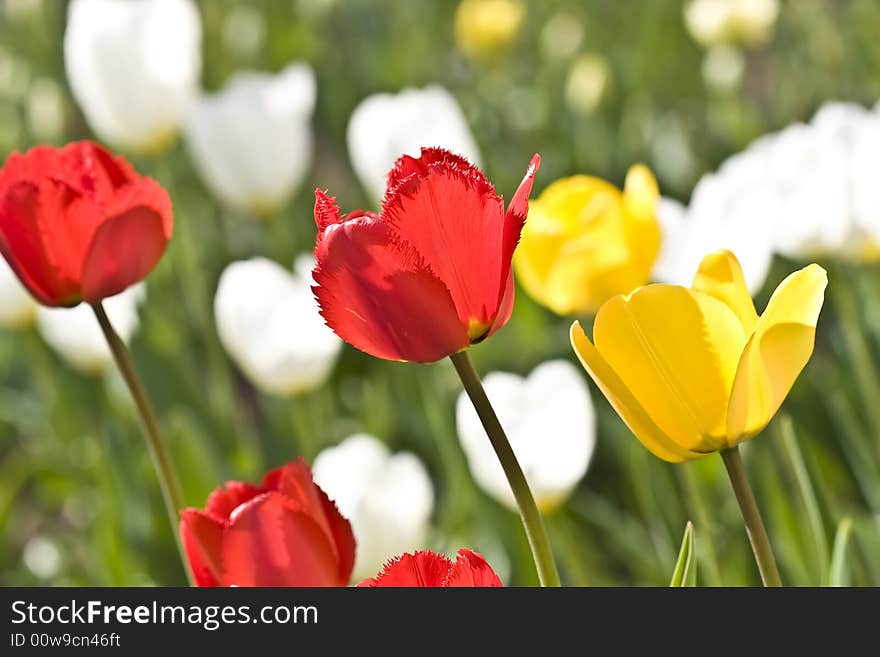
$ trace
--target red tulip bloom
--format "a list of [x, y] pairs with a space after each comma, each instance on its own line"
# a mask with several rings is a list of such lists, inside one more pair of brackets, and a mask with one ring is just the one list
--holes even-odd
[[119, 293], [145, 277], [156, 265], [172, 234], [171, 202], [166, 192], [153, 180], [139, 176], [129, 163], [93, 143], [85, 141], [67, 144], [63, 149], [39, 145], [24, 154], [12, 153], [0, 173], [0, 250], [23, 284], [39, 302], [49, 306], [73, 306], [84, 300], [92, 304]]
[[343, 340], [374, 356], [390, 360], [428, 362], [459, 352], [491, 335], [507, 322], [512, 311], [514, 292], [511, 259], [528, 212], [528, 199], [540, 158], [536, 154], [505, 213], [504, 202], [480, 170], [461, 157], [441, 149], [425, 148], [418, 159], [403, 155], [389, 174], [388, 186], [380, 213], [356, 212], [341, 217], [334, 199], [321, 190], [316, 190], [315, 218], [318, 228], [314, 290], [326, 322]]
[[460, 549], [455, 563], [443, 555], [428, 551], [420, 551], [404, 554], [391, 560], [375, 578], [365, 580], [357, 586], [364, 587], [500, 587], [504, 585], [481, 554], [465, 549]]
[[309, 467], [301, 459], [267, 473], [260, 486], [237, 482], [229, 482], [211, 493], [204, 510], [190, 508], [181, 512], [180, 533], [194, 579], [198, 586], [346, 586], [354, 565], [355, 543], [350, 523], [341, 516], [336, 507], [314, 482]]

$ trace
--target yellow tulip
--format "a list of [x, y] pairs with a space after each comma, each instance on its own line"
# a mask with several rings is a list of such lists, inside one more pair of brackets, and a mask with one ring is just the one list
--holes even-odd
[[529, 214], [514, 259], [518, 280], [530, 296], [559, 315], [593, 313], [607, 300], [615, 295], [627, 293], [648, 282], [660, 247], [660, 230], [654, 207], [659, 195], [656, 179], [644, 165], [634, 165], [628, 172], [623, 191], [600, 179], [582, 175], [561, 179], [549, 185], [537, 199], [530, 201]]
[[571, 326], [571, 343], [586, 370], [635, 436], [658, 458], [679, 463], [734, 446], [758, 434], [772, 419], [812, 354], [817, 320], [822, 306], [827, 279], [826, 271], [814, 263], [788, 276], [773, 293], [762, 316], [758, 316], [745, 284], [741, 266], [733, 254], [723, 250], [705, 256], [690, 288], [655, 283], [609, 300], [596, 315], [591, 343], [577, 322]]
[[517, 36], [524, 20], [526, 12], [525, 4], [520, 0], [462, 0], [455, 13], [455, 35], [459, 48], [468, 56], [475, 59], [488, 58], [507, 48]]

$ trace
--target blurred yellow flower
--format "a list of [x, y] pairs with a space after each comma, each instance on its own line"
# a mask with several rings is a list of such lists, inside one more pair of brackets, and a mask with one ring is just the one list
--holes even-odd
[[635, 165], [628, 171], [623, 192], [601, 179], [582, 175], [561, 179], [549, 185], [537, 199], [530, 201], [529, 214], [514, 260], [518, 279], [530, 296], [560, 315], [595, 312], [603, 302], [615, 295], [629, 292], [648, 282], [660, 245], [660, 230], [654, 209], [658, 196], [657, 184], [651, 172], [643, 165]]
[[520, 0], [462, 0], [455, 13], [455, 35], [459, 48], [470, 58], [483, 58], [490, 57], [509, 46], [517, 36], [526, 14], [526, 5]]
[[812, 354], [817, 320], [823, 303], [827, 278], [825, 270], [814, 263], [788, 276], [774, 292], [760, 318], [747, 291], [739, 262], [732, 253], [722, 250], [705, 256], [690, 288], [661, 284], [647, 285], [628, 295], [617, 296], [602, 306], [594, 321], [592, 344], [576, 321], [571, 328], [571, 342], [582, 364], [631, 431], [656, 456], [670, 462], [685, 461], [733, 446], [756, 435], [770, 422]]

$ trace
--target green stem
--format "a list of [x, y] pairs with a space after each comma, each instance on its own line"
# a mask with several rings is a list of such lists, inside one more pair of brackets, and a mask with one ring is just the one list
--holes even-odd
[[114, 329], [100, 301], [92, 307], [121, 374], [135, 403], [142, 425], [145, 438], [155, 467], [172, 531], [175, 538], [183, 566], [191, 585], [192, 581], [187, 559], [178, 532], [178, 511], [184, 508], [180, 489], [169, 452], [160, 432], [157, 418], [141, 381], [137, 374], [127, 348]]
[[517, 504], [536, 566], [540, 583], [544, 586], [561, 586], [554, 558], [542, 519], [526, 479], [494, 410], [486, 394], [479, 377], [466, 351], [449, 356], [485, 429], [494, 450], [501, 464]]
[[736, 497], [740, 507], [747, 532], [764, 586], [769, 587], [782, 587], [782, 582], [777, 567], [774, 555], [753, 493], [743, 466], [738, 445], [721, 451], [721, 455], [727, 470]]
[[710, 586], [719, 587], [723, 585], [718, 562], [717, 551], [715, 545], [712, 520], [704, 502], [703, 493], [698, 483], [694, 468], [697, 463], [687, 463], [675, 469], [678, 474], [697, 522], [701, 529], [699, 543], [697, 547], [698, 556], [703, 556], [703, 564], [706, 569], [706, 578]]

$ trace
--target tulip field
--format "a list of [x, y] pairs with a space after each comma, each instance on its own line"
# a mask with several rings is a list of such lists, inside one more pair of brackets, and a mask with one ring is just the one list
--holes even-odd
[[880, 586], [880, 4], [873, 0], [661, 0], [641, 3], [511, 0], [379, 2], [375, 0], [0, 0], [0, 586]]

